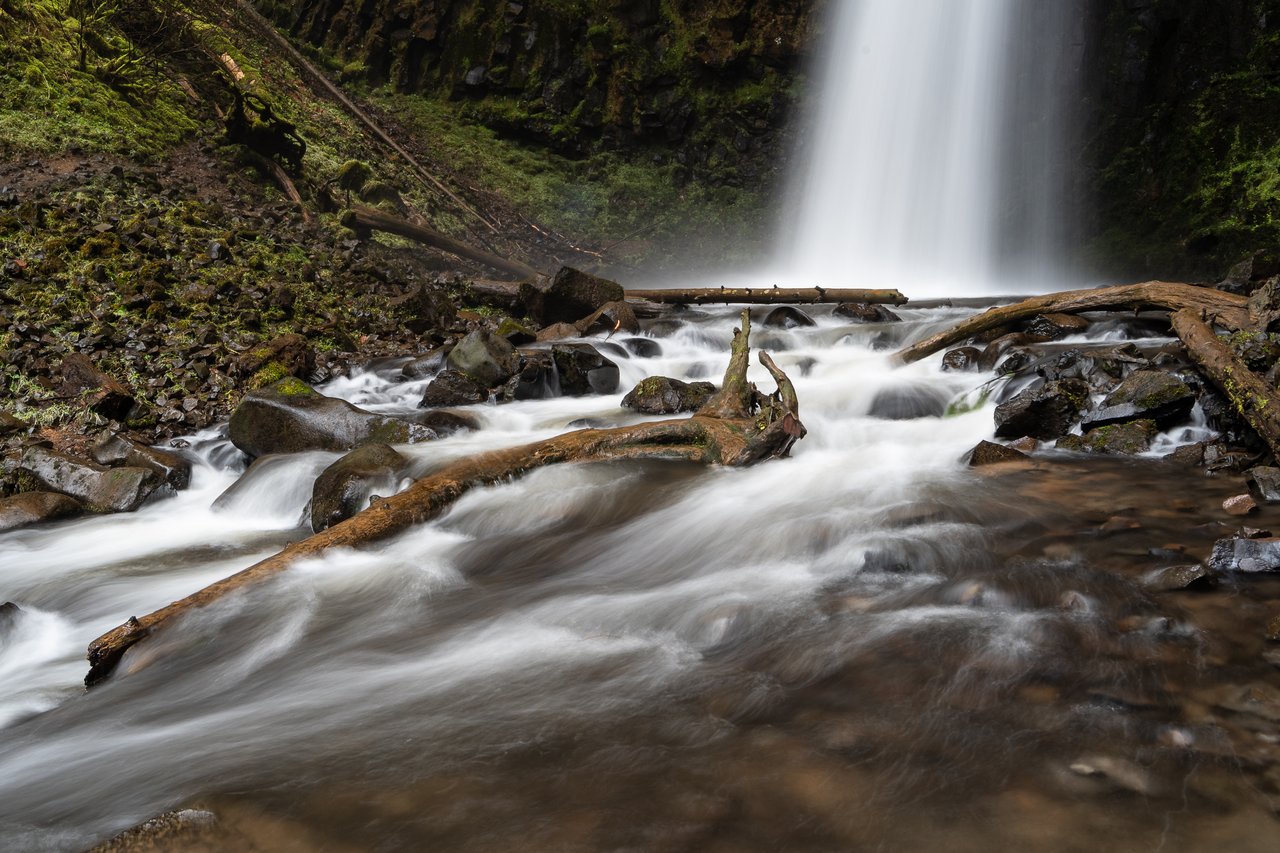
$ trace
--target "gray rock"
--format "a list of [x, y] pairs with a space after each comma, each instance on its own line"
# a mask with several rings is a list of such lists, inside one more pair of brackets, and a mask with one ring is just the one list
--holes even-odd
[[803, 327], [811, 327], [816, 325], [815, 321], [802, 311], [792, 306], [784, 305], [773, 309], [764, 319], [762, 325], [766, 327], [788, 329]]
[[555, 344], [551, 351], [557, 370], [561, 393], [567, 396], [578, 396], [590, 394], [616, 394], [619, 382], [619, 372], [616, 364], [603, 356], [589, 344]]
[[189, 487], [192, 469], [191, 461], [180, 455], [166, 450], [144, 446], [117, 434], [112, 434], [95, 445], [89, 453], [94, 462], [105, 465], [123, 465], [150, 469], [166, 484], [174, 490], [182, 490]]
[[311, 530], [318, 532], [351, 517], [365, 508], [371, 495], [377, 494], [387, 496], [394, 493], [399, 481], [408, 465], [408, 460], [386, 444], [373, 443], [361, 446], [337, 460], [323, 471], [313, 485], [310, 507]]
[[1208, 564], [1210, 568], [1220, 572], [1238, 572], [1247, 573], [1270, 572], [1280, 570], [1280, 538], [1269, 537], [1265, 538], [1234, 538], [1218, 540], [1214, 545]]
[[135, 510], [147, 500], [160, 484], [160, 478], [147, 468], [131, 467], [107, 467], [41, 447], [31, 447], [24, 453], [19, 464], [20, 472], [30, 477], [41, 490], [57, 492], [78, 499], [92, 512], [127, 512]]
[[716, 392], [715, 386], [709, 382], [686, 383], [680, 380], [662, 376], [656, 376], [644, 379], [625, 395], [622, 401], [622, 406], [647, 414], [668, 414], [697, 410]]
[[1186, 420], [1195, 402], [1195, 394], [1186, 384], [1173, 375], [1157, 370], [1137, 370], [1130, 374], [1104, 399], [1100, 408], [1087, 414], [1083, 420], [1082, 427], [1087, 430], [1092, 428], [1142, 419], [1154, 420], [1161, 429], [1166, 429]]
[[1251, 493], [1259, 500], [1267, 504], [1280, 503], [1280, 468], [1264, 466], [1258, 466], [1247, 470], [1246, 475], [1246, 482]]
[[488, 389], [460, 372], [452, 370], [444, 370], [439, 373], [426, 388], [418, 407], [426, 408], [469, 405], [487, 401], [489, 397]]
[[520, 368], [520, 357], [515, 348], [506, 338], [483, 330], [476, 330], [463, 337], [448, 355], [446, 362], [448, 368], [463, 374], [484, 387], [491, 388], [502, 384]]
[[1010, 400], [998, 406], [995, 411], [996, 436], [1006, 438], [1029, 436], [1043, 440], [1056, 438], [1065, 434], [1074, 423], [1080, 411], [1088, 401], [1089, 389], [1085, 381], [1068, 379], [1050, 382], [1024, 390]]
[[270, 386], [247, 394], [232, 414], [229, 425], [229, 437], [234, 445], [252, 458], [273, 453], [291, 453], [308, 450], [345, 451], [370, 441], [393, 444], [414, 442], [436, 437], [429, 429], [402, 420], [365, 411], [343, 400], [322, 395], [297, 379], [285, 379]]
[[84, 506], [76, 499], [67, 495], [50, 492], [25, 492], [8, 498], [0, 499], [0, 533], [26, 526], [78, 515], [84, 512]]

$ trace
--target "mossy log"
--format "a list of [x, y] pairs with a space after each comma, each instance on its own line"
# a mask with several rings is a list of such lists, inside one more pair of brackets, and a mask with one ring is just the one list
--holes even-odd
[[650, 290], [626, 290], [626, 299], [669, 304], [813, 304], [854, 302], [901, 305], [909, 301], [900, 291], [890, 289], [869, 290], [865, 289], [789, 288], [721, 288], [658, 289]]
[[395, 234], [420, 243], [434, 247], [463, 258], [479, 262], [494, 269], [527, 279], [539, 277], [541, 273], [528, 265], [483, 250], [449, 237], [437, 231], [367, 207], [354, 206], [345, 217], [343, 223], [356, 230], [375, 230]]
[[1046, 313], [1068, 313], [1121, 309], [1163, 309], [1176, 312], [1185, 309], [1203, 314], [1222, 326], [1233, 330], [1248, 327], [1250, 323], [1246, 297], [1209, 288], [1179, 283], [1151, 281], [1145, 283], [1063, 292], [1036, 297], [1009, 305], [996, 307], [961, 322], [947, 330], [931, 336], [898, 351], [896, 356], [902, 363], [911, 363], [985, 331]]
[[540, 467], [559, 463], [638, 459], [681, 460], [705, 464], [738, 467], [786, 455], [794, 442], [806, 433], [799, 419], [797, 395], [787, 375], [763, 352], [759, 358], [779, 386], [773, 396], [762, 395], [746, 377], [749, 360], [750, 317], [744, 309], [732, 343], [730, 360], [721, 389], [693, 416], [608, 429], [584, 429], [529, 444], [464, 458], [420, 479], [403, 492], [375, 502], [371, 507], [343, 522], [284, 548], [281, 552], [148, 615], [133, 618], [90, 643], [88, 653], [90, 668], [85, 685], [92, 686], [109, 677], [127, 650], [179, 616], [212, 603], [226, 595], [275, 576], [300, 559], [316, 556], [331, 548], [361, 546], [384, 539], [438, 517], [459, 498], [472, 489], [512, 479]]
[[1174, 330], [1193, 359], [1208, 379], [1221, 390], [1236, 410], [1265, 441], [1275, 455], [1280, 459], [1280, 404], [1276, 389], [1249, 368], [1195, 311], [1184, 309], [1173, 314], [1171, 318]]

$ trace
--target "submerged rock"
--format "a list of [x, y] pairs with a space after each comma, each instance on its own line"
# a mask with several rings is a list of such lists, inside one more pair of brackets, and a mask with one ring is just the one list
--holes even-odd
[[1032, 437], [1043, 440], [1057, 438], [1068, 432], [1088, 400], [1089, 388], [1084, 381], [1073, 379], [1065, 379], [1026, 389], [1010, 400], [998, 406], [995, 411], [996, 436], [1006, 438]]
[[645, 378], [623, 397], [620, 405], [647, 414], [667, 414], [698, 410], [717, 390], [712, 383], [703, 381], [691, 383], [663, 376]]
[[868, 413], [869, 417], [891, 420], [907, 420], [928, 417], [940, 417], [945, 413], [949, 397], [946, 392], [930, 386], [907, 384], [881, 388], [872, 400]]
[[34, 491], [21, 493], [12, 497], [0, 499], [0, 533], [30, 525], [76, 516], [84, 512], [85, 508], [80, 501], [68, 495], [52, 492]]
[[310, 519], [312, 530], [318, 532], [351, 517], [363, 509], [372, 494], [387, 496], [395, 493], [397, 485], [408, 465], [408, 460], [386, 444], [374, 443], [357, 448], [334, 462], [322, 472], [313, 485], [310, 507]]
[[1144, 579], [1144, 586], [1153, 591], [1200, 590], [1214, 589], [1218, 584], [1218, 575], [1204, 564], [1185, 564], [1160, 568], [1148, 574]]
[[30, 478], [40, 490], [52, 491], [71, 496], [82, 502], [92, 512], [127, 512], [135, 510], [149, 498], [159, 485], [161, 479], [149, 469], [137, 467], [117, 467], [111, 468], [41, 447], [31, 447], [24, 453], [19, 464], [20, 472]]

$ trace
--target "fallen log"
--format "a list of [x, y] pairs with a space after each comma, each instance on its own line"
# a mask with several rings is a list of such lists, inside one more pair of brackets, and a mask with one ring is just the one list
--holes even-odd
[[1202, 371], [1225, 395], [1236, 410], [1266, 442], [1276, 457], [1280, 459], [1280, 401], [1275, 388], [1251, 370], [1194, 310], [1184, 309], [1174, 313], [1171, 318], [1175, 332]]
[[765, 397], [748, 380], [750, 316], [744, 309], [731, 346], [730, 360], [721, 389], [693, 416], [608, 429], [584, 429], [529, 444], [464, 458], [420, 479], [399, 494], [378, 501], [350, 519], [290, 545], [277, 554], [145, 616], [133, 618], [94, 640], [87, 649], [90, 668], [85, 680], [89, 687], [111, 676], [126, 651], [181, 615], [208, 605], [233, 592], [275, 576], [300, 559], [316, 556], [333, 547], [356, 547], [381, 540], [435, 518], [471, 489], [505, 481], [550, 464], [631, 459], [677, 460], [736, 467], [786, 455], [794, 442], [806, 433], [798, 414], [798, 400], [791, 381], [764, 352], [759, 358], [779, 386], [775, 394]]
[[1044, 313], [1074, 313], [1125, 308], [1138, 309], [1163, 309], [1176, 312], [1185, 309], [1204, 314], [1225, 328], [1236, 329], [1247, 327], [1250, 322], [1246, 297], [1188, 284], [1152, 281], [1144, 283], [1064, 292], [1036, 297], [1009, 305], [996, 307], [961, 322], [946, 330], [899, 350], [895, 357], [903, 363], [911, 363], [982, 332]]
[[466, 259], [473, 260], [495, 269], [523, 278], [535, 278], [543, 274], [530, 266], [466, 244], [424, 226], [411, 223], [397, 217], [364, 206], [355, 206], [344, 217], [343, 223], [356, 230], [375, 230], [398, 235]]
[[793, 288], [709, 288], [626, 290], [625, 295], [627, 300], [645, 301], [670, 304], [812, 304], [856, 302], [901, 305], [909, 301], [900, 291], [889, 289], [872, 290], [860, 289]]

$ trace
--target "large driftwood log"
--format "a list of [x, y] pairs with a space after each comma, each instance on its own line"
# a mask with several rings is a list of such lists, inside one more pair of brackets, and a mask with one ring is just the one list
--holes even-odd
[[403, 492], [378, 502], [352, 518], [289, 546], [277, 554], [148, 615], [133, 618], [93, 641], [87, 650], [91, 668], [85, 680], [89, 687], [109, 677], [126, 651], [175, 618], [282, 572], [296, 561], [336, 547], [354, 547], [381, 540], [439, 516], [461, 496], [475, 488], [504, 481], [551, 464], [629, 459], [662, 459], [691, 461], [710, 465], [745, 466], [768, 458], [785, 456], [794, 442], [806, 432], [799, 419], [797, 395], [789, 379], [764, 352], [759, 358], [778, 384], [777, 392], [766, 398], [748, 380], [750, 316], [743, 310], [740, 330], [736, 331], [722, 388], [693, 416], [609, 429], [584, 429], [525, 445], [464, 458], [420, 479]]
[[796, 288], [722, 288], [659, 289], [651, 290], [626, 290], [626, 299], [672, 304], [807, 304], [856, 302], [899, 305], [907, 303], [907, 298], [897, 290], [885, 289], [876, 290], [856, 289]]
[[1266, 442], [1276, 456], [1280, 459], [1280, 401], [1275, 388], [1251, 370], [1194, 310], [1180, 310], [1171, 316], [1174, 331], [1204, 373], [1224, 394], [1236, 410]]
[[357, 206], [350, 211], [349, 218], [343, 221], [356, 229], [376, 230], [395, 234], [514, 275], [521, 278], [535, 278], [542, 274], [528, 265], [483, 250], [446, 236], [434, 230], [367, 207]]
[[897, 358], [904, 363], [913, 362], [982, 332], [1044, 313], [1073, 313], [1124, 308], [1141, 309], [1155, 308], [1176, 311], [1187, 309], [1204, 314], [1226, 328], [1239, 329], [1249, 325], [1248, 298], [1208, 288], [1178, 283], [1151, 281], [1145, 283], [1057, 293], [1033, 298], [1010, 305], [996, 307], [970, 318], [944, 331], [904, 348], [897, 353]]

